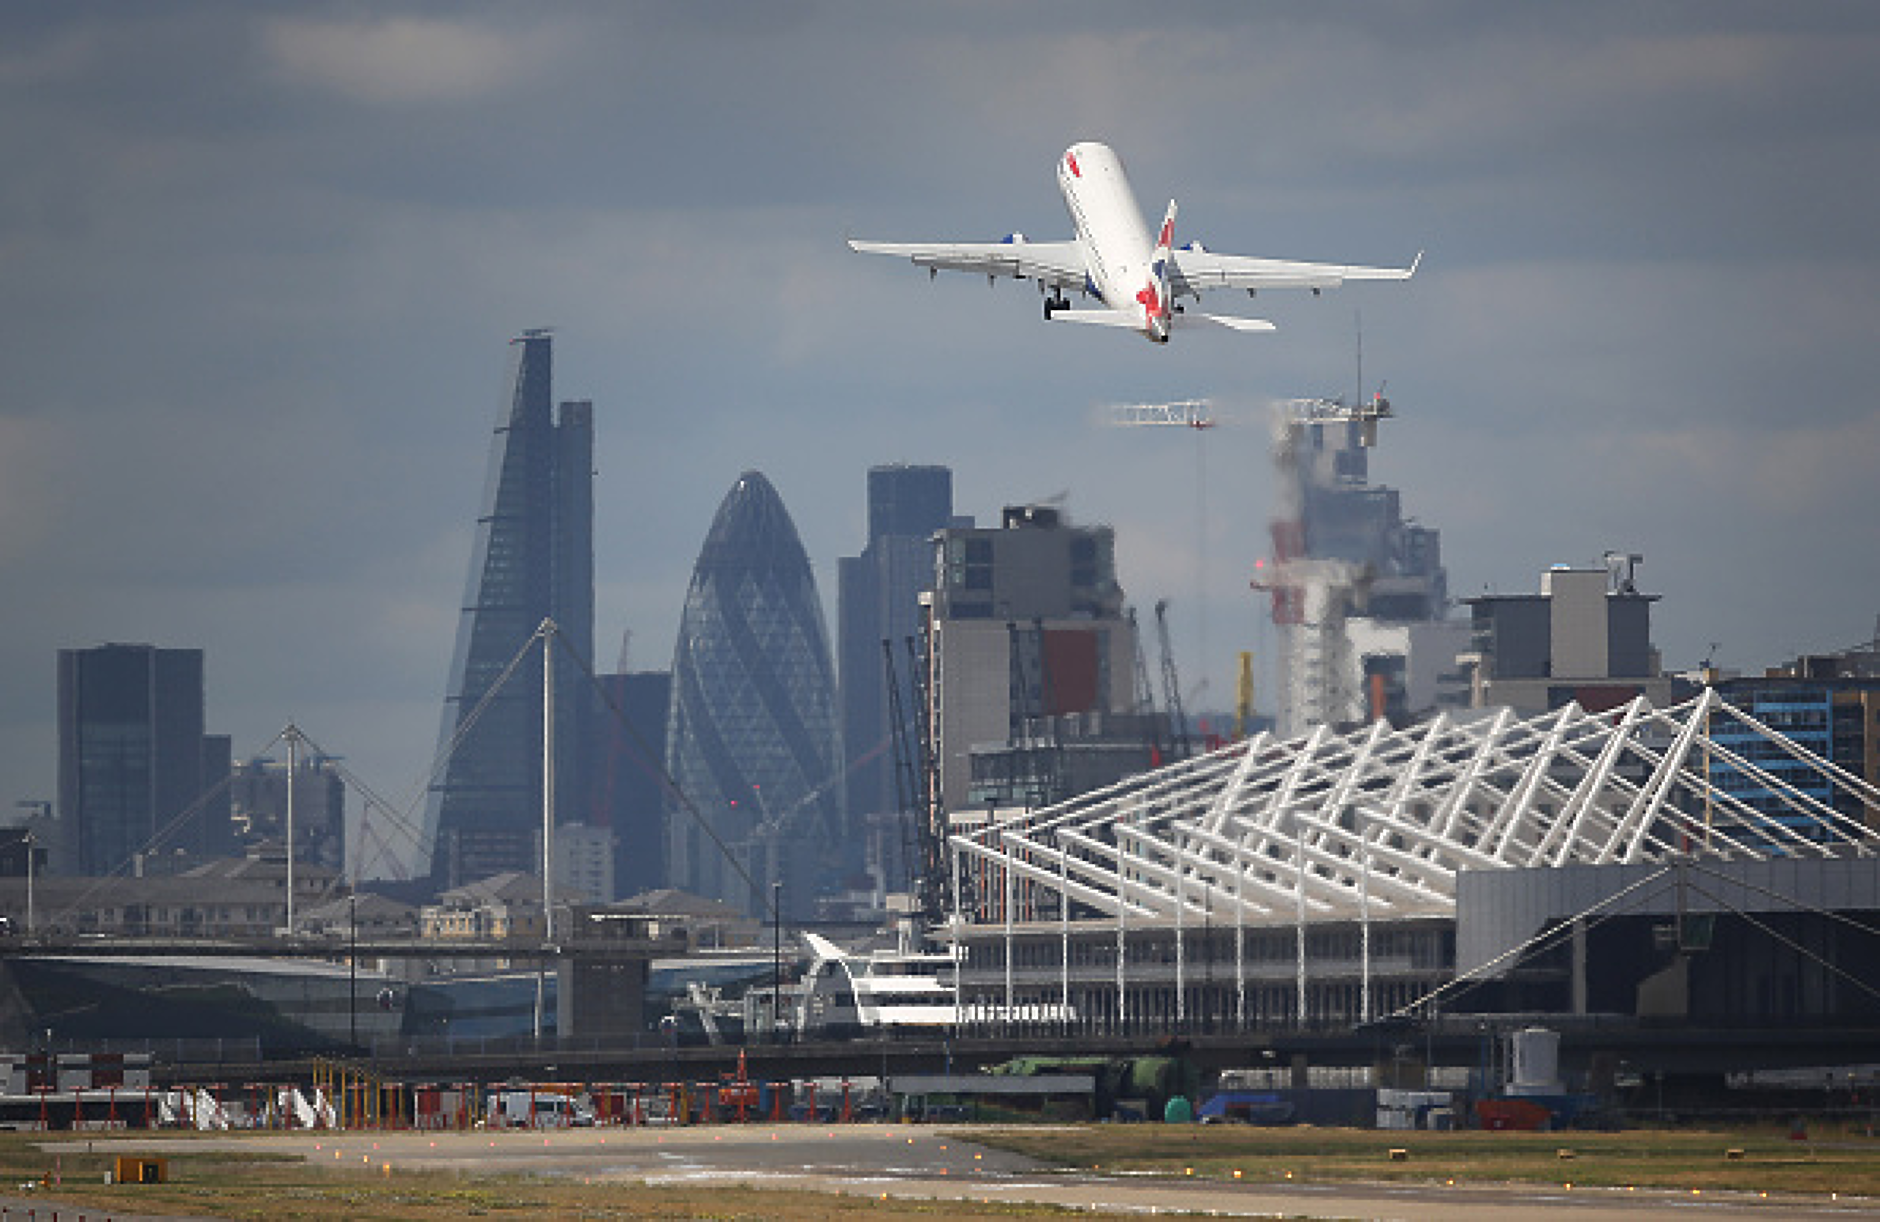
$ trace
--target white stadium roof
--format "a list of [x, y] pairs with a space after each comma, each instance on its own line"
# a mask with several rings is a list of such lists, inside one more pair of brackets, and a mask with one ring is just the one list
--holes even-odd
[[1685, 854], [1715, 860], [1880, 857], [1880, 827], [1850, 818], [1816, 795], [1839, 790], [1880, 823], [1880, 790], [1707, 690], [1688, 702], [1658, 710], [1642, 697], [1611, 711], [1590, 714], [1575, 704], [1524, 719], [1507, 710], [1447, 715], [1397, 731], [1381, 721], [1342, 735], [1322, 728], [1307, 737], [1283, 741], [1263, 734], [1046, 809], [996, 814], [986, 826], [950, 837], [951, 851], [985, 903], [1022, 886], [1029, 912], [1053, 892], [1066, 898], [1074, 918], [1256, 924], [1455, 916], [1458, 871], [1671, 861]]

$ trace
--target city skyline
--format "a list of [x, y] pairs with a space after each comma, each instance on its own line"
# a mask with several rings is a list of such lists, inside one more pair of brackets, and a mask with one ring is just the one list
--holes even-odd
[[[827, 6], [811, 14], [382, 5], [367, 11], [182, 4], [161, 11], [17, 5], [0, 17], [0, 146], [11, 168], [1, 207], [0, 565], [10, 631], [0, 645], [0, 778], [9, 804], [54, 792], [56, 650], [126, 639], [205, 650], [210, 722], [230, 733], [238, 760], [295, 721], [395, 800], [424, 782], [436, 729], [503, 339], [529, 326], [556, 325], [567, 384], [596, 400], [598, 636], [635, 632], [634, 668], [659, 665], [677, 626], [694, 540], [739, 470], [763, 469], [792, 508], [832, 623], [836, 563], [865, 536], [863, 472], [885, 462], [949, 465], [959, 510], [980, 517], [1067, 490], [1077, 522], [1112, 524], [1131, 596], [1170, 598], [1181, 669], [1225, 707], [1237, 649], [1271, 649], [1246, 580], [1266, 545], [1272, 491], [1261, 400], [1353, 391], [1356, 319], [1362, 313], [1367, 390], [1386, 380], [1400, 416], [1375, 457], [1376, 474], [1442, 529], [1452, 593], [1528, 588], [1537, 567], [1637, 550], [1667, 664], [1759, 667], [1870, 635], [1880, 576], [1855, 524], [1880, 441], [1858, 366], [1874, 329], [1880, 250], [1863, 210], [1880, 169], [1880, 15], [1851, 5], [1589, 5], [1558, 13], [1473, 5], [1222, 12], [1210, 6], [1004, 13], [998, 53], [975, 51], [988, 12]], [[1114, 144], [1145, 197], [1181, 189], [1186, 235], [1220, 246], [1387, 262], [1430, 250], [1412, 285], [1259, 303], [1282, 331], [1160, 350], [1045, 327], [1015, 287], [940, 280], [844, 251], [845, 232], [1064, 236], [1049, 166], [1068, 143], [1089, 136]], [[1223, 425], [1206, 433], [1097, 428], [1109, 401], [1211, 396]], [[1185, 85], [1154, 108], [1099, 82], [1168, 78]]]

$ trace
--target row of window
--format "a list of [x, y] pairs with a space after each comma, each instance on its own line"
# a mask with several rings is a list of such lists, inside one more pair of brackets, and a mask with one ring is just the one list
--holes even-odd
[[[1235, 929], [1217, 924], [1211, 928], [1195, 927], [1184, 931], [1179, 949], [1174, 931], [1161, 929], [1129, 935], [1126, 965], [1175, 964], [1179, 958], [1192, 965], [1232, 965], [1241, 960], [1251, 963], [1293, 963], [1297, 957], [1297, 934], [1293, 928]], [[1412, 967], [1438, 971], [1453, 961], [1453, 941], [1441, 930], [1375, 929], [1371, 938], [1372, 959], [1407, 959]], [[1307, 929], [1307, 959], [1354, 962], [1362, 958], [1362, 931], [1356, 927]], [[1069, 940], [1070, 965], [1075, 968], [1115, 967], [1118, 952], [1113, 935], [1083, 932]], [[1012, 966], [1016, 969], [1061, 968], [1062, 939], [1027, 937], [1011, 941]], [[1004, 970], [1007, 944], [1001, 939], [990, 938], [968, 944], [967, 965], [974, 970]]]

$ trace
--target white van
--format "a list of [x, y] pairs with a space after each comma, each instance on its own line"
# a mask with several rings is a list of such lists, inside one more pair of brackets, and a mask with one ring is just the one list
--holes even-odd
[[534, 1092], [510, 1089], [494, 1093], [488, 1098], [487, 1121], [491, 1127], [532, 1127], [541, 1128], [590, 1127], [595, 1124], [595, 1115], [586, 1102], [574, 1096], [559, 1092]]

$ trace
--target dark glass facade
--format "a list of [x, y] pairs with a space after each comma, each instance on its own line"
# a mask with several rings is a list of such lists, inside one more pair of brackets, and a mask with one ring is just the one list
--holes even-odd
[[670, 705], [671, 675], [665, 672], [636, 672], [601, 676], [598, 683], [602, 707], [595, 712], [594, 791], [588, 822], [611, 829], [614, 837], [614, 879], [615, 899], [665, 887], [667, 876], [665, 852], [665, 737]]
[[770, 885], [783, 882], [785, 911], [803, 915], [842, 882], [843, 802], [834, 677], [822, 611], [806, 554], [777, 492], [761, 473], [746, 472], [723, 500], [701, 550], [687, 594], [674, 656], [666, 758], [678, 791], [667, 810], [670, 885], [758, 914], [768, 911]]
[[115, 644], [58, 652], [59, 806], [65, 838], [64, 866], [75, 874], [99, 876], [131, 872], [135, 857], [182, 852], [201, 857], [229, 852], [232, 840], [226, 782], [229, 765], [228, 738], [204, 735], [204, 654], [198, 649], [163, 649], [141, 644]]
[[[494, 434], [490, 472], [478, 525], [440, 736], [440, 754], [449, 756], [431, 790], [427, 826], [435, 829], [431, 877], [440, 890], [510, 870], [539, 874], [542, 797], [542, 673], [540, 648], [532, 648], [500, 686], [498, 681], [545, 619], [556, 623], [556, 774], [571, 780], [585, 775], [587, 684], [576, 658], [592, 659], [592, 404], [563, 402], [558, 418], [551, 405], [552, 349], [548, 333], [532, 330], [513, 340], [508, 402]], [[557, 822], [578, 817], [584, 796], [572, 784], [558, 785]]]
[[904, 642], [917, 635], [919, 624], [918, 594], [932, 587], [934, 572], [932, 536], [950, 524], [952, 515], [951, 469], [941, 466], [892, 465], [870, 468], [867, 479], [868, 541], [860, 555], [839, 561], [838, 637], [844, 750], [850, 766], [847, 788], [850, 819], [899, 810], [892, 772], [884, 639], [891, 642], [909, 743], [914, 742], [910, 654]]

